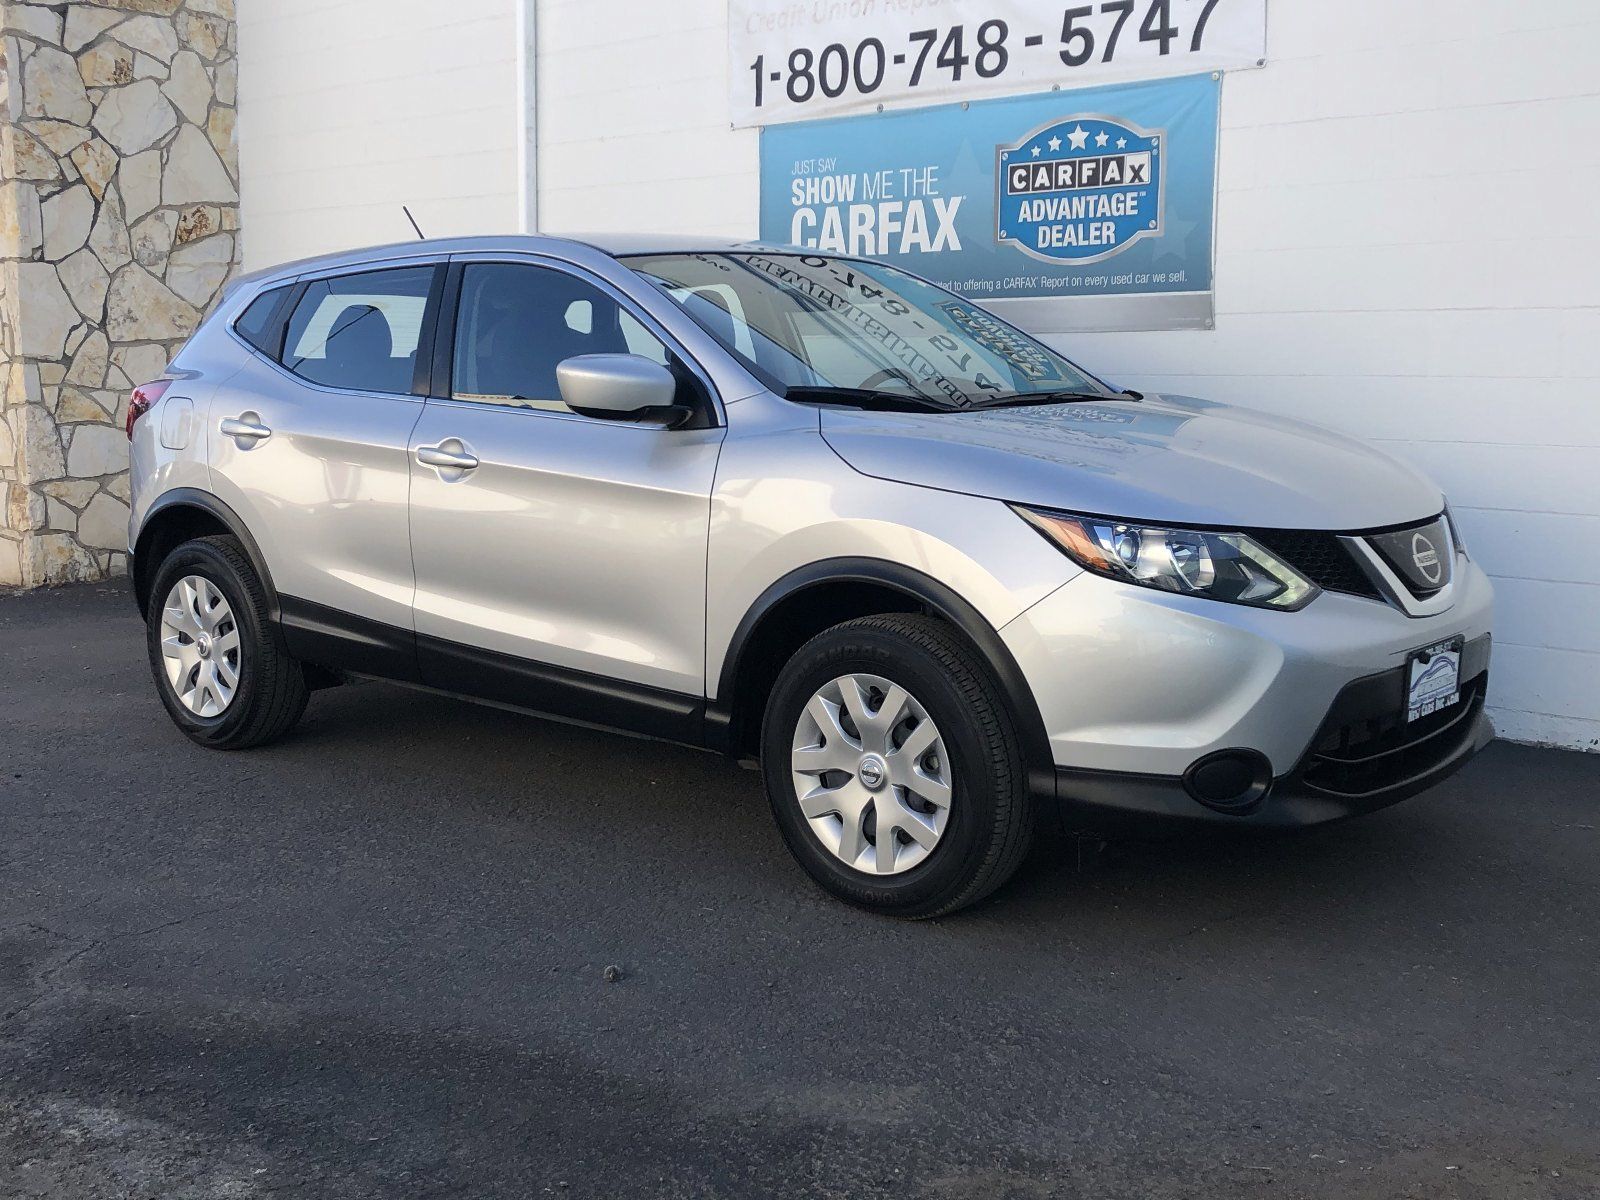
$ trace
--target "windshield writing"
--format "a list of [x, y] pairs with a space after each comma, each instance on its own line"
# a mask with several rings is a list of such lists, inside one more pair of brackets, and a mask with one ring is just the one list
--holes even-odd
[[776, 390], [828, 388], [918, 399], [927, 407], [956, 410], [1013, 398], [1067, 392], [1112, 393], [1033, 337], [964, 299], [883, 264], [832, 256], [760, 252], [732, 254], [686, 254], [637, 256], [625, 261], [654, 282]]

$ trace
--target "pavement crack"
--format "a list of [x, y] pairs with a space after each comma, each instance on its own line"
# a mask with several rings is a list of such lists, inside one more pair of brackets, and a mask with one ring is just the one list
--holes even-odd
[[62, 936], [56, 931], [35, 920], [28, 919], [14, 922], [4, 926], [0, 926], [0, 935], [7, 934], [13, 931], [26, 929], [54, 937]]
[[58, 961], [38, 974], [35, 983], [36, 993], [25, 1003], [5, 1014], [3, 1020], [8, 1023], [26, 1013], [51, 993], [51, 986], [63, 972], [88, 954], [121, 942], [141, 939], [237, 907], [237, 903], [206, 908], [141, 929], [121, 931], [87, 941]]

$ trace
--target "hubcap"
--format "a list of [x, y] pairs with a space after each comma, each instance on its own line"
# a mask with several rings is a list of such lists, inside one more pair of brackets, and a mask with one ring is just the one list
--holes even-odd
[[947, 825], [953, 795], [949, 760], [939, 731], [923, 706], [901, 686], [876, 675], [845, 675], [826, 684], [813, 695], [799, 719], [792, 743], [792, 778], [800, 808], [815, 836], [832, 854], [855, 869], [881, 876], [902, 873], [921, 863], [936, 846]]
[[215, 718], [227, 710], [238, 688], [241, 665], [240, 635], [227, 600], [213, 583], [197, 574], [180, 579], [169, 592], [161, 613], [161, 643], [167, 679], [181, 704], [190, 712], [203, 718]]

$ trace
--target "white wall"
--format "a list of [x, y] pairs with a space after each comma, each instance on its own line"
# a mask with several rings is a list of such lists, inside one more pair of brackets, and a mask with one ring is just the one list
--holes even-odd
[[245, 267], [251, 270], [315, 253], [412, 238], [400, 205], [408, 204], [426, 234], [505, 233], [519, 230], [517, 141], [523, 128], [517, 100], [518, 61], [513, 0], [239, 0], [240, 136]]
[[[545, 231], [632, 230], [666, 233], [712, 233], [754, 237], [758, 227], [758, 138], [755, 130], [730, 130], [726, 24], [727, 0], [536, 0], [539, 217]], [[618, 41], [611, 31], [629, 31]]]
[[[1230, 76], [1224, 84], [1217, 249], [1218, 328], [1213, 332], [1090, 335], [1060, 340], [1072, 355], [1129, 385], [1237, 401], [1355, 431], [1422, 465], [1448, 490], [1471, 550], [1496, 579], [1499, 607], [1491, 702], [1502, 735], [1600, 750], [1600, 242], [1592, 217], [1600, 179], [1600, 11], [1591, 0], [1271, 0], [1270, 66]], [[725, 0], [537, 0], [540, 224], [548, 231], [638, 229], [756, 235], [758, 135], [729, 129]]]

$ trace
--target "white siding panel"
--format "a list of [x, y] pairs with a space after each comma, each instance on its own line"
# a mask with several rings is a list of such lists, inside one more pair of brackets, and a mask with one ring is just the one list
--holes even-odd
[[[1553, 740], [1533, 731], [1569, 723], [1579, 735], [1586, 725], [1591, 737], [1600, 731], [1600, 720], [1588, 718], [1584, 706], [1592, 701], [1596, 675], [1600, 670], [1600, 655], [1542, 647], [1496, 644], [1493, 651], [1491, 671], [1491, 695], [1497, 686], [1519, 697], [1519, 705], [1506, 705], [1503, 699], [1492, 699], [1496, 719], [1505, 734], [1539, 741]], [[1580, 741], [1571, 743], [1582, 749], [1597, 750], [1600, 745], [1592, 740], [1585, 744]]]
[[[1585, 590], [1569, 584], [1512, 577], [1496, 578], [1497, 606], [1496, 638], [1498, 644], [1573, 651], [1600, 656], [1600, 584], [1588, 584], [1585, 604]], [[1600, 657], [1589, 664], [1593, 670], [1600, 671]]]
[[246, 266], [255, 269], [300, 256], [414, 237], [400, 207], [408, 204], [428, 235], [515, 232], [518, 225], [516, 147], [522, 124], [516, 103], [515, 11], [511, 0], [457, 0], [446, 6], [419, 0], [274, 0], [239, 5], [241, 190]]
[[[758, 220], [758, 136], [756, 131], [730, 129], [725, 0], [677, 0], [672, 4], [641, 3], [636, 0], [541, 0], [538, 7], [538, 101], [541, 224], [547, 231], [648, 231], [755, 236]], [[612, 42], [612, 30], [630, 31], [624, 43]]]
[[[1589, 585], [1588, 589], [1576, 586], [1561, 591], [1573, 620], [1587, 607], [1600, 607], [1600, 568], [1600, 516], [1476, 508], [1456, 501], [1451, 510], [1458, 520], [1466, 546], [1496, 580], [1543, 580], [1560, 584]], [[1497, 615], [1517, 606], [1514, 598], [1498, 597]], [[1564, 633], [1548, 630], [1548, 644], [1558, 644]], [[1480, 550], [1485, 546], [1493, 548], [1487, 557]]]

